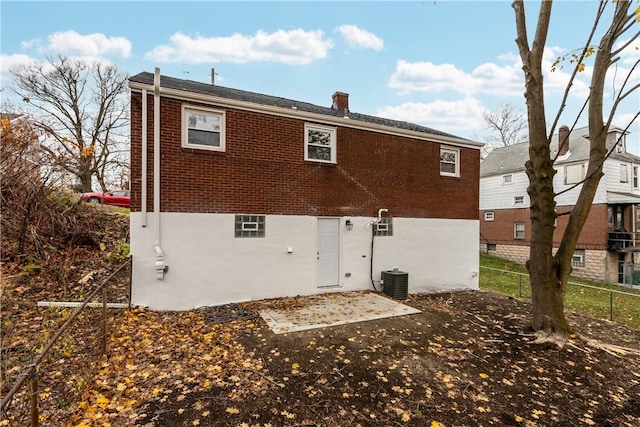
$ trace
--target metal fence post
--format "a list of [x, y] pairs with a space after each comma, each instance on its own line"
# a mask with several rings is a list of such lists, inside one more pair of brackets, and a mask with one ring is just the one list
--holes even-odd
[[522, 298], [522, 276], [520, 273], [519, 278], [519, 298]]
[[34, 367], [32, 372], [30, 376], [29, 389], [30, 396], [31, 416], [31, 427], [38, 427], [39, 423], [38, 397], [38, 381], [37, 377], [38, 375], [37, 371], [37, 367]]
[[610, 291], [610, 319], [608, 320], [613, 321], [613, 292]]

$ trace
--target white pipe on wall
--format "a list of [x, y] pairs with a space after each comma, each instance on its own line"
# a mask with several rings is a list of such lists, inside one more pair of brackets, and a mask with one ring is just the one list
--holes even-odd
[[155, 269], [157, 280], [163, 280], [168, 268], [164, 260], [164, 253], [161, 244], [160, 209], [160, 117], [160, 69], [156, 66], [154, 77], [154, 171], [154, 229], [154, 249], [156, 253]]

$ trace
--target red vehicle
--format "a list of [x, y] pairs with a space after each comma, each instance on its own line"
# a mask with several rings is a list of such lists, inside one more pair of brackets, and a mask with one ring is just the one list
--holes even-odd
[[90, 203], [99, 203], [101, 204], [118, 206], [128, 208], [130, 207], [130, 190], [116, 190], [108, 192], [104, 193], [98, 192], [83, 193], [81, 196], [81, 200]]

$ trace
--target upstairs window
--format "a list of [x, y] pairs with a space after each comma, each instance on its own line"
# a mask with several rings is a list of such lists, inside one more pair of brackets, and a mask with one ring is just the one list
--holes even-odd
[[519, 196], [514, 196], [514, 205], [518, 206], [520, 205], [524, 205], [524, 196], [522, 195], [517, 195]]
[[637, 189], [638, 187], [638, 172], [639, 167], [637, 166], [633, 166], [633, 188]]
[[621, 164], [620, 167], [620, 182], [623, 183], [627, 183], [628, 181], [628, 166], [625, 164]]
[[585, 163], [569, 165], [565, 165], [565, 184], [575, 184], [579, 183], [584, 179], [585, 175]]
[[502, 181], [503, 185], [513, 184], [513, 177], [510, 173], [509, 175], [503, 175], [502, 177]]
[[225, 151], [225, 113], [223, 111], [191, 106], [183, 106], [182, 113], [182, 130], [183, 128], [182, 143], [182, 147], [217, 151]]
[[443, 176], [453, 176], [457, 177], [460, 176], [460, 163], [459, 159], [460, 153], [458, 149], [446, 148], [442, 147], [440, 151], [440, 174]]
[[305, 160], [329, 163], [336, 163], [336, 129], [334, 128], [316, 125], [305, 124]]

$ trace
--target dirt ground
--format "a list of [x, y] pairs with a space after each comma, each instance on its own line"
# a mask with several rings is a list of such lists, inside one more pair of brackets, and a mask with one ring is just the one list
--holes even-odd
[[[183, 395], [175, 393], [164, 402], [150, 402], [138, 423], [150, 426], [217, 425], [232, 426], [391, 426], [395, 425], [430, 426], [640, 426], [640, 357], [632, 352], [640, 350], [640, 331], [572, 314], [570, 318], [581, 338], [575, 337], [563, 350], [551, 345], [533, 344], [528, 329], [528, 302], [486, 292], [466, 292], [445, 295], [413, 296], [407, 304], [422, 310], [420, 314], [274, 336], [262, 320], [238, 322], [237, 339], [249, 359], [223, 384]], [[588, 339], [617, 346], [599, 348]], [[258, 310], [265, 303], [252, 304]]]
[[[550, 344], [535, 344], [528, 328], [529, 302], [483, 291], [413, 296], [405, 303], [423, 311], [418, 314], [279, 335], [275, 335], [261, 318], [246, 318], [223, 322], [209, 308], [178, 313], [154, 312], [138, 308], [110, 312], [108, 356], [93, 355], [94, 344], [64, 339], [39, 372], [40, 425], [44, 426], [317, 426], [640, 426], [640, 331], [600, 320], [572, 314], [568, 315], [578, 334], [562, 349]], [[28, 401], [24, 392], [15, 397], [0, 426], [28, 425]], [[287, 307], [294, 310], [306, 301], [303, 297], [254, 302], [243, 306], [249, 315], [266, 308]], [[67, 317], [69, 312], [26, 306], [22, 308], [52, 324]], [[16, 376], [20, 369], [13, 369], [7, 379]]]

